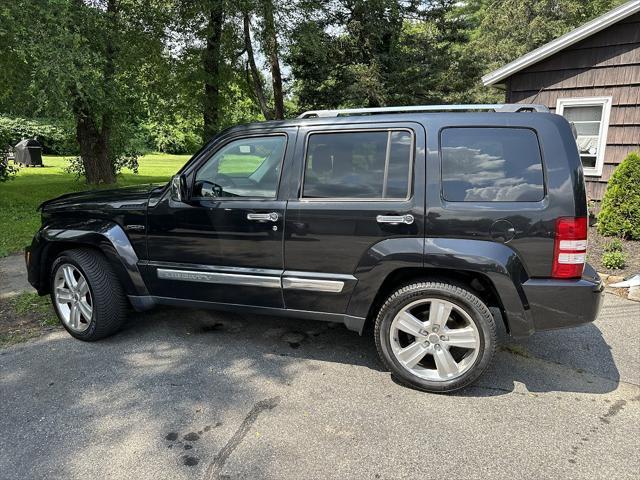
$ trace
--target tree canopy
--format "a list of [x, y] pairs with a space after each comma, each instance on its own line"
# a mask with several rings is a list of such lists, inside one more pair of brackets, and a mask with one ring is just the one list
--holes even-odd
[[0, 3], [0, 116], [43, 120], [67, 127], [81, 161], [77, 167], [90, 183], [113, 183], [121, 166], [135, 166], [136, 156], [146, 149], [189, 153], [228, 125], [258, 120], [286, 118], [306, 109], [502, 100], [501, 92], [481, 87], [480, 76], [623, 2], [619, 0], [465, 0], [154, 0], [18, 0]]

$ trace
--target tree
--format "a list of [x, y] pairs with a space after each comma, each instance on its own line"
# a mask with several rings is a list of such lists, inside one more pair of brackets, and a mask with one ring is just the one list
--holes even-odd
[[[135, 153], [130, 150], [130, 138], [139, 113], [140, 86], [135, 75], [162, 52], [163, 23], [159, 8], [152, 2], [140, 0], [42, 0], [15, 5], [17, 17], [23, 21], [15, 31], [11, 48], [15, 56], [23, 59], [23, 65], [29, 72], [28, 90], [34, 98], [32, 114], [47, 114], [58, 117], [70, 116], [74, 118], [83, 171], [89, 184], [114, 183], [120, 167], [135, 160]], [[25, 11], [29, 15], [20, 15], [18, 11]]]
[[26, 20], [25, 13], [16, 3], [8, 2], [1, 2], [0, 7], [0, 112], [22, 114], [24, 113], [16, 110], [18, 108], [30, 108], [33, 99], [29, 91], [30, 73], [28, 68], [24, 68], [26, 60], [23, 50], [19, 46], [18, 38]]
[[242, 12], [243, 31], [244, 45], [247, 56], [247, 63], [246, 70], [250, 76], [247, 80], [248, 83], [253, 85], [254, 93], [257, 102], [266, 120], [272, 120], [273, 114], [268, 105], [264, 89], [262, 77], [256, 63], [251, 34], [250, 15], [250, 11], [246, 10]]
[[279, 56], [278, 42], [274, 14], [274, 7], [273, 0], [261, 0], [262, 13], [263, 17], [263, 47], [269, 63], [271, 72], [274, 103], [274, 119], [284, 119], [284, 101], [282, 79]]
[[467, 79], [478, 73], [472, 58], [464, 55], [457, 45], [466, 40], [463, 21], [452, 15], [456, 2], [448, 0], [429, 1], [361, 0], [341, 0], [332, 3], [330, 10], [324, 2], [310, 4], [311, 12], [306, 20], [294, 27], [287, 59], [294, 77], [294, 90], [298, 97], [301, 108], [372, 107], [388, 105], [444, 102], [464, 97]]
[[214, 1], [209, 4], [208, 11], [208, 20], [206, 28], [206, 45], [203, 55], [203, 70], [205, 74], [204, 81], [204, 103], [203, 107], [204, 117], [204, 134], [205, 138], [209, 138], [215, 134], [219, 129], [221, 121], [221, 111], [220, 88], [222, 77], [221, 71], [223, 67], [223, 49], [222, 45], [223, 29], [225, 18], [225, 2], [221, 1]]
[[138, 145], [172, 151], [193, 150], [200, 137], [206, 141], [228, 125], [262, 119], [283, 119], [286, 110], [438, 103], [499, 102], [501, 95], [480, 85], [480, 76], [605, 11], [624, 0], [544, 0], [537, 2], [526, 0], [197, 0], [17, 0], [0, 4], [0, 112], [14, 118], [50, 117], [52, 125], [73, 123], [82, 160], [81, 167], [90, 183], [113, 183], [120, 167], [134, 161]]
[[477, 26], [473, 29], [470, 49], [476, 51], [477, 56], [485, 65], [485, 70], [490, 71], [511, 61], [579, 26], [624, 2], [626, 0], [591, 0], [587, 2], [579, 0], [542, 0], [538, 1], [522, 0], [472, 0], [461, 5], [461, 11], [472, 19]]
[[[242, 2], [241, 15], [243, 44], [247, 59], [246, 67], [248, 84], [253, 87], [253, 95], [265, 118], [270, 119], [284, 119], [284, 97], [283, 82], [280, 63], [280, 53], [276, 23], [275, 6], [273, 0], [246, 0]], [[252, 27], [251, 23], [252, 17], [257, 18], [259, 27], [257, 37], [260, 41], [261, 49], [266, 56], [270, 71], [273, 100], [273, 109], [269, 106], [262, 73], [258, 67], [255, 57], [254, 41], [251, 34]]]
[[183, 78], [183, 85], [191, 89], [192, 97], [199, 100], [199, 110], [203, 118], [203, 140], [207, 141], [227, 125], [231, 119], [239, 119], [244, 122], [260, 118], [259, 112], [245, 101], [252, 93], [246, 80], [242, 56], [246, 50], [242, 25], [243, 2], [237, 2], [229, 0], [203, 0], [196, 2], [189, 0], [177, 0], [173, 25], [177, 38], [173, 40], [181, 45], [176, 54], [179, 63], [191, 68]]

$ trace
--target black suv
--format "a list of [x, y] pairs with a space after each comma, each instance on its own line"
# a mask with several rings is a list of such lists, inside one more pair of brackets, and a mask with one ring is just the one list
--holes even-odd
[[48, 293], [66, 330], [80, 340], [96, 340], [113, 333], [123, 324], [129, 307], [141, 311], [159, 304], [269, 314], [342, 323], [358, 333], [371, 323], [381, 360], [400, 381], [426, 391], [450, 391], [465, 386], [480, 376], [493, 358], [501, 329], [514, 338], [530, 336], [534, 331], [578, 325], [596, 319], [604, 290], [596, 271], [585, 262], [587, 235], [587, 204], [581, 164], [571, 126], [564, 118], [533, 105], [416, 107], [309, 112], [296, 120], [258, 123], [226, 129], [192, 158], [167, 185], [69, 194], [42, 204], [42, 225], [26, 254], [30, 282], [42, 295]]

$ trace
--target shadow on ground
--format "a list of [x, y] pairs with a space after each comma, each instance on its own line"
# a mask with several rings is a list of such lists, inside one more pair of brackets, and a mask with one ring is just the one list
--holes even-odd
[[[339, 404], [343, 399], [333, 396], [334, 382], [353, 382], [355, 392], [367, 393], [367, 388], [379, 388], [389, 374], [381, 369], [370, 332], [362, 337], [336, 324], [258, 316], [253, 317], [194, 310], [168, 308], [133, 316], [120, 334], [96, 343], [78, 342], [61, 331], [30, 343], [0, 351], [0, 400], [4, 413], [0, 418], [0, 471], [10, 469], [12, 478], [34, 478], [34, 473], [51, 478], [87, 478], [98, 467], [105, 478], [137, 465], [137, 478], [179, 465], [184, 476], [192, 466], [212, 478], [223, 470], [226, 460], [259, 415], [267, 415], [285, 396], [304, 405], [306, 392], [314, 391], [316, 396], [308, 403]], [[616, 390], [620, 378], [609, 347], [595, 324], [577, 329], [545, 333], [498, 354], [494, 363], [477, 384], [457, 394], [462, 397], [484, 397], [523, 392], [520, 383], [530, 392], [574, 392], [600, 394]], [[400, 390], [407, 401], [428, 402], [431, 396]], [[297, 384], [311, 377], [315, 386]], [[263, 445], [261, 454], [269, 458], [268, 445]], [[139, 460], [148, 457], [148, 464]]]
[[[338, 324], [262, 316], [250, 317], [204, 311], [188, 314], [181, 310], [170, 310], [137, 315], [122, 335], [131, 336], [145, 335], [146, 330], [158, 328], [159, 316], [165, 327], [177, 335], [185, 334], [192, 337], [200, 346], [224, 344], [224, 348], [243, 350], [243, 346], [251, 344], [256, 354], [250, 361], [259, 363], [262, 355], [267, 354], [286, 357], [363, 366], [378, 372], [386, 372], [377, 355], [370, 328], [361, 337]], [[475, 385], [458, 394], [466, 396], [483, 396], [500, 395], [512, 392], [518, 383], [523, 384], [529, 392], [549, 392], [606, 393], [616, 389], [621, 379], [610, 349], [599, 328], [592, 323], [578, 328], [538, 333], [529, 339], [517, 342], [508, 341], [498, 353], [492, 365]], [[117, 336], [111, 341], [117, 342]]]

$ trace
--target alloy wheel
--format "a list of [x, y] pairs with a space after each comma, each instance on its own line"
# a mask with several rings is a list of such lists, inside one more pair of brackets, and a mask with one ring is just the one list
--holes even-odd
[[431, 381], [447, 381], [460, 377], [472, 367], [479, 353], [480, 347], [480, 333], [475, 323], [464, 309], [454, 303], [438, 298], [424, 298], [406, 305], [393, 319], [389, 333], [392, 352], [399, 363], [413, 375]]
[[93, 303], [90, 288], [85, 278], [78, 268], [71, 264], [66, 263], [59, 266], [54, 277], [54, 299], [60, 318], [67, 327], [75, 332], [81, 333], [85, 331], [90, 325], [93, 315]]

